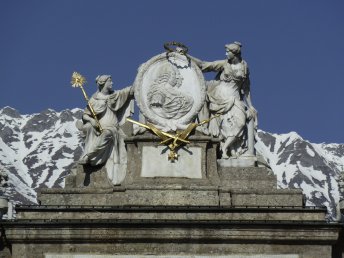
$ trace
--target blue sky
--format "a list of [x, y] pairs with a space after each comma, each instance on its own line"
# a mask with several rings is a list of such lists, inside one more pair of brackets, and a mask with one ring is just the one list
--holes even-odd
[[[96, 89], [94, 79], [99, 74], [112, 74], [115, 88], [122, 88], [134, 82], [138, 66], [155, 55], [164, 52], [163, 43], [169, 41], [180, 41], [189, 47], [189, 53], [203, 60], [211, 61], [225, 58], [224, 44], [239, 40], [243, 44], [242, 53], [250, 68], [253, 103], [259, 113], [259, 128], [272, 133], [283, 133], [295, 131], [311, 142], [331, 142], [344, 143], [343, 97], [344, 93], [344, 1], [297, 0], [205, 1], [187, 1], [129, 0], [123, 1], [97, 0], [40, 0], [2, 0], [0, 4], [0, 107], [11, 106], [23, 114], [38, 112], [50, 108], [60, 111], [67, 108], [84, 107], [85, 103], [79, 90], [70, 87], [70, 78], [73, 71], [79, 71], [89, 80], [86, 89], [90, 96]], [[211, 74], [206, 76], [209, 80], [215, 75]]]

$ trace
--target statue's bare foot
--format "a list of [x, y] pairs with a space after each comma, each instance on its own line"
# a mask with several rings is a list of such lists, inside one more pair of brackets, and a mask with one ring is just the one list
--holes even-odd
[[222, 155], [222, 159], [229, 159], [230, 157], [226, 154], [228, 153], [223, 152]]
[[232, 157], [237, 158], [239, 156], [237, 152], [233, 149], [231, 151], [231, 155]]
[[87, 155], [85, 155], [85, 156], [81, 158], [78, 162], [80, 165], [84, 165], [88, 163], [89, 159]]

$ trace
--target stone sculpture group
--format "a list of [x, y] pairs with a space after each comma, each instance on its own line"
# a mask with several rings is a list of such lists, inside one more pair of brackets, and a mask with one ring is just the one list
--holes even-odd
[[[85, 138], [85, 148], [79, 163], [83, 165], [98, 166], [105, 166], [109, 178], [114, 185], [120, 184], [125, 177], [127, 160], [126, 151], [124, 140], [126, 136], [121, 127], [134, 112], [133, 100], [135, 99], [140, 110], [139, 123], [151, 125], [158, 130], [165, 133], [176, 133], [182, 130], [186, 130], [191, 123], [208, 121], [197, 128], [198, 134], [211, 136], [221, 140], [218, 159], [222, 160], [229, 166], [242, 166], [240, 160], [255, 160], [254, 143], [254, 136], [257, 123], [257, 112], [253, 106], [251, 101], [249, 71], [247, 63], [241, 58], [241, 44], [237, 42], [225, 45], [227, 59], [209, 62], [203, 61], [188, 54], [185, 45], [173, 42], [168, 45], [176, 47], [152, 58], [140, 66], [135, 82], [132, 86], [119, 90], [112, 90], [112, 79], [110, 75], [101, 75], [96, 78], [98, 88], [97, 92], [93, 94], [83, 115], [82, 120], [78, 122], [77, 126]], [[203, 72], [217, 72], [215, 79], [210, 81], [204, 81]], [[147, 129], [134, 124], [133, 135], [144, 134]], [[178, 141], [178, 136], [173, 140]]]
[[[342, 224], [336, 222], [326, 223], [326, 209], [305, 207], [302, 189], [277, 189], [277, 180], [272, 170], [258, 162], [254, 149], [255, 128], [257, 124], [257, 113], [251, 103], [248, 65], [241, 57], [241, 43], [235, 42], [225, 46], [227, 59], [207, 63], [189, 55], [186, 46], [176, 42], [165, 44], [166, 52], [155, 56], [140, 66], [133, 85], [117, 91], [112, 90], [112, 78], [108, 74], [96, 77], [98, 91], [89, 99], [83, 87], [86, 79], [74, 72], [72, 79], [72, 87], [80, 87], [88, 104], [77, 126], [85, 138], [84, 153], [66, 177], [64, 188], [41, 188], [38, 193], [39, 205], [16, 207], [16, 220], [2, 223], [0, 234], [0, 253], [4, 242], [14, 257], [195, 257], [339, 257], [342, 252]], [[139, 122], [131, 118], [134, 99], [139, 107]], [[218, 73], [214, 80], [204, 81], [203, 72], [214, 71]], [[0, 212], [9, 206], [0, 200]]]

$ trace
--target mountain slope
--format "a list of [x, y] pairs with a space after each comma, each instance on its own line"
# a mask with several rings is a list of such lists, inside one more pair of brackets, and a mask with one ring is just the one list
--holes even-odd
[[9, 182], [12, 187], [6, 193], [18, 203], [37, 203], [36, 196], [36, 189], [43, 187], [59, 187], [63, 186], [63, 180], [73, 163], [81, 154], [81, 140], [78, 135], [78, 131], [75, 126], [75, 120], [81, 117], [82, 111], [78, 109], [68, 110], [57, 112], [49, 109], [38, 114], [26, 115], [21, 115], [15, 110], [6, 106], [0, 112], [0, 165], [9, 172]]
[[307, 206], [327, 206], [329, 213], [329, 219], [333, 219], [337, 216], [336, 205], [339, 201], [339, 191], [337, 181], [344, 164], [344, 144], [313, 144], [303, 139], [295, 132], [280, 135], [259, 131], [258, 134], [258, 140], [256, 146], [257, 151], [260, 152], [277, 176], [278, 184], [278, 188], [301, 188], [305, 197]]

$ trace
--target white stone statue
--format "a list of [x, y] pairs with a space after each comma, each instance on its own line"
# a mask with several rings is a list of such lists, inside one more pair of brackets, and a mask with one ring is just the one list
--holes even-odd
[[79, 163], [94, 166], [105, 164], [108, 176], [114, 185], [120, 184], [124, 179], [126, 171], [126, 162], [127, 160], [125, 147], [123, 138], [126, 137], [119, 126], [124, 124], [126, 118], [133, 114], [133, 87], [129, 87], [116, 91], [112, 91], [112, 80], [110, 75], [101, 75], [96, 78], [96, 82], [99, 90], [91, 97], [89, 102], [93, 109], [98, 119], [102, 129], [101, 133], [98, 124], [92, 114], [91, 110], [87, 107], [84, 112], [82, 120], [77, 123], [77, 127], [84, 133], [85, 139], [85, 147]]
[[[230, 44], [225, 45], [227, 59], [210, 62], [205, 62], [191, 56], [188, 56], [200, 67], [203, 72], [207, 72], [214, 71], [218, 73], [215, 79], [207, 82], [208, 89], [207, 90], [208, 104], [205, 106], [200, 114], [200, 120], [207, 118], [207, 116], [213, 117], [219, 115], [218, 117], [210, 121], [208, 129], [211, 135], [222, 138], [221, 150], [223, 160], [232, 157], [237, 158], [247, 151], [253, 156], [254, 134], [254, 124], [257, 125], [257, 112], [251, 103], [250, 88], [249, 72], [247, 63], [241, 58], [241, 45], [238, 41]], [[245, 126], [251, 121], [248, 127]]]

